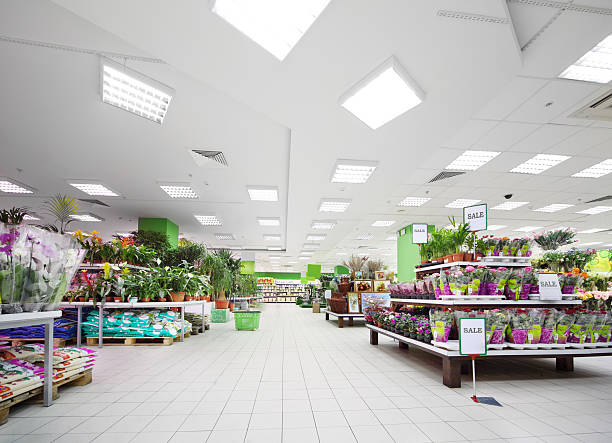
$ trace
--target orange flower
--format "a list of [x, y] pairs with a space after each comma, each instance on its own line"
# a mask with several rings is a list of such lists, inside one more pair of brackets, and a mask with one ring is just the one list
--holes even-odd
[[588, 274], [586, 272], [582, 272], [580, 275], [581, 277], [586, 278], [588, 277]]
[[576, 267], [575, 266], [572, 270], [572, 273], [576, 275], [580, 274], [580, 269]]

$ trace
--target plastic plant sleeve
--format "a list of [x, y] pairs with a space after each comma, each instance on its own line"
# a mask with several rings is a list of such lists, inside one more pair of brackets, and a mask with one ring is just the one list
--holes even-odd
[[556, 324], [557, 312], [555, 309], [542, 309], [542, 319], [540, 340], [539, 343], [544, 344], [552, 344], [554, 341], [554, 332]]
[[528, 333], [528, 343], [532, 344], [536, 344], [540, 343], [544, 318], [544, 314], [543, 310], [537, 309], [530, 309], [529, 314], [531, 318], [532, 323]]
[[492, 309], [487, 312], [486, 317], [487, 330], [486, 334], [487, 338], [487, 343], [492, 344], [503, 344], [504, 340], [504, 332], [508, 324], [509, 319], [508, 312], [504, 310]]
[[565, 312], [561, 311], [558, 316], [554, 334], [555, 343], [562, 344], [568, 343], [567, 342], [570, 330], [570, 328], [573, 324], [575, 315], [573, 313]]
[[516, 344], [523, 344], [527, 343], [528, 337], [528, 333], [532, 325], [532, 319], [527, 309], [514, 309], [510, 311], [510, 316], [509, 341]]
[[586, 312], [580, 312], [575, 316], [573, 324], [569, 327], [569, 333], [567, 341], [570, 343], [586, 343], [588, 338], [590, 340], [589, 334], [592, 329], [594, 321], [594, 316]]
[[432, 309], [430, 312], [430, 324], [434, 340], [434, 341], [439, 342], [447, 342], [453, 324], [454, 316], [453, 312], [448, 310], [442, 309]]

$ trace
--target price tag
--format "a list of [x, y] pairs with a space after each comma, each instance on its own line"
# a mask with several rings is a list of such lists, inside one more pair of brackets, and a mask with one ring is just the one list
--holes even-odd
[[463, 208], [463, 223], [466, 224], [467, 223], [470, 231], [474, 232], [488, 229], [487, 228], [487, 204], [480, 204]]
[[412, 242], [415, 244], [424, 244], [428, 242], [428, 224], [412, 224]]
[[538, 276], [538, 282], [539, 288], [540, 300], [562, 300], [562, 295], [558, 277], [557, 273], [540, 273]]
[[486, 318], [461, 318], [459, 321], [459, 351], [461, 355], [486, 355], [487, 351], [486, 340]]

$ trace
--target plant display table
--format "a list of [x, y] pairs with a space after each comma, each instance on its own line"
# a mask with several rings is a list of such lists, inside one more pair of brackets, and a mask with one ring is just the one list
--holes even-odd
[[[103, 345], [103, 330], [102, 325], [104, 309], [140, 309], [173, 308], [180, 308], [181, 314], [181, 324], [184, 324], [185, 307], [201, 305], [202, 311], [202, 318], [204, 318], [205, 312], [206, 301], [201, 300], [199, 301], [175, 302], [122, 302], [116, 303], [114, 302], [98, 303], [97, 307], [99, 311], [98, 346], [100, 349]], [[64, 302], [60, 304], [60, 308], [77, 308], [78, 327], [77, 336], [77, 347], [81, 347], [82, 337], [82, 330], [81, 326], [82, 318], [82, 306], [93, 307], [93, 302]], [[180, 342], [184, 341], [184, 328], [181, 328], [181, 337]]]
[[410, 299], [390, 298], [392, 304], [405, 304], [419, 306], [446, 307], [474, 307], [489, 308], [502, 307], [506, 308], [513, 307], [528, 307], [532, 308], [541, 307], [548, 307], [552, 308], [556, 307], [563, 308], [567, 308], [575, 306], [581, 306], [582, 300], [566, 300], [552, 301], [530, 300], [439, 300], [417, 299]]
[[343, 328], [344, 324], [344, 318], [348, 319], [348, 325], [353, 326], [355, 318], [363, 318], [366, 316], [362, 313], [358, 314], [350, 314], [346, 313], [344, 314], [340, 314], [326, 309], [322, 311], [325, 313], [325, 320], [329, 320], [330, 315], [337, 318], [338, 322], [338, 328]]
[[41, 312], [29, 312], [13, 314], [0, 314], [0, 329], [20, 327], [45, 324], [44, 361], [43, 405], [48, 406], [52, 405], [53, 375], [52, 350], [53, 342], [53, 324], [55, 319], [62, 316], [62, 311], [45, 311]]

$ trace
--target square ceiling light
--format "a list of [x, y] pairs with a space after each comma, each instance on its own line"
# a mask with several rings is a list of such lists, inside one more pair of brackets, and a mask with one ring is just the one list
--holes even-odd
[[414, 82], [405, 70], [394, 57], [391, 57], [346, 92], [340, 99], [340, 104], [372, 129], [376, 129], [401, 115], [421, 103], [425, 95], [418, 85]]
[[596, 206], [591, 208], [576, 212], [580, 214], [594, 215], [598, 214], [612, 210], [612, 206]]
[[102, 56], [100, 60], [101, 82], [101, 90], [103, 102], [120, 108], [157, 123], [162, 124], [168, 109], [174, 90], [168, 86], [141, 73]]
[[183, 199], [195, 199], [199, 198], [190, 185], [186, 184], [160, 184], [160, 188], [165, 192], [172, 198]]
[[215, 233], [215, 238], [218, 240], [235, 240], [235, 238], [233, 234], [225, 233]]
[[280, 226], [280, 218], [268, 218], [258, 217], [257, 220], [260, 226], [273, 227]]
[[241, 0], [214, 0], [212, 6], [213, 12], [277, 58], [282, 61], [298, 42], [326, 7], [330, 0], [267, 0], [263, 1]]
[[579, 243], [579, 246], [591, 246], [601, 244], [604, 242], [588, 242], [586, 243]]
[[573, 177], [598, 178], [608, 174], [612, 171], [612, 159], [608, 159], [601, 162], [583, 170], [576, 173], [571, 176]]
[[306, 243], [303, 245], [303, 249], [306, 250], [314, 250], [319, 248], [320, 246], [320, 244], [312, 243]]
[[248, 189], [249, 196], [252, 201], [278, 201], [278, 187], [262, 186], [250, 186], [246, 188]]
[[0, 177], [0, 191], [7, 193], [16, 194], [31, 194], [35, 191], [33, 189], [26, 186], [11, 179]]
[[536, 209], [533, 211], [552, 213], [552, 212], [556, 212], [574, 206], [573, 204], [552, 204]]
[[508, 201], [493, 207], [490, 209], [499, 210], [504, 210], [509, 211], [528, 204], [530, 202], [512, 201]]
[[493, 231], [502, 229], [508, 227], [505, 225], [488, 225], [487, 228], [488, 231]]
[[194, 216], [202, 225], [207, 226], [221, 226], [222, 224], [220, 220], [214, 215], [194, 215]]
[[352, 183], [363, 184], [367, 181], [377, 167], [377, 162], [352, 160], [337, 160], [331, 182], [336, 183]]
[[70, 185], [76, 188], [89, 195], [94, 196], [107, 196], [111, 197], [118, 196], [118, 194], [114, 192], [105, 186], [99, 183], [77, 183], [71, 182]]
[[431, 198], [417, 197], [407, 197], [402, 200], [402, 201], [398, 203], [398, 206], [415, 207], [421, 206], [422, 205], [432, 199]]
[[330, 230], [334, 228], [337, 223], [336, 221], [313, 221], [311, 227], [311, 229], [318, 230]]
[[462, 208], [479, 203], [482, 200], [466, 199], [457, 199], [453, 201], [444, 206], [450, 208]]
[[609, 229], [607, 228], [593, 228], [585, 230], [582, 231], [578, 231], [579, 234], [584, 234], [595, 233], [605, 231]]
[[132, 233], [122, 232], [116, 232], [115, 235], [122, 238], [129, 238], [133, 237], [133, 235]]
[[310, 234], [306, 236], [306, 241], [321, 241], [325, 240], [326, 236], [327, 235], [321, 234]]
[[350, 205], [352, 200], [344, 199], [323, 199], [320, 203], [319, 212], [345, 212]]
[[510, 170], [509, 172], [529, 174], [539, 174], [553, 167], [570, 158], [569, 156], [546, 154], [539, 154]]
[[[268, 247], [267, 250], [270, 251], [281, 251], [282, 249], [282, 247]], [[280, 258], [280, 256], [277, 257]], [[272, 256], [271, 257], [272, 259]]]
[[82, 213], [73, 215], [70, 216], [76, 220], [83, 222], [100, 222], [104, 221], [104, 218], [98, 216], [92, 213]]
[[299, 256], [298, 259], [301, 260], [305, 261], [306, 260], [310, 260], [310, 257], [306, 256]]
[[354, 238], [357, 240], [372, 240], [374, 236], [370, 233], [363, 233], [365, 234], [361, 234]]
[[267, 234], [263, 236], [263, 237], [265, 241], [279, 241], [281, 240], [281, 236], [277, 234]]
[[349, 255], [345, 252], [336, 252], [336, 255], [340, 256], [344, 256]]
[[373, 222], [371, 226], [374, 227], [388, 227], [394, 224], [395, 222], [396, 221], [384, 220], [379, 220], [374, 222]]
[[300, 252], [300, 255], [305, 256], [310, 256], [314, 255], [314, 252], [309, 250], [304, 251], [304, 250]]
[[500, 154], [500, 152], [490, 151], [481, 151], [467, 150], [458, 157], [455, 160], [445, 167], [445, 169], [452, 170], [459, 170], [472, 171], [479, 168]]
[[543, 228], [540, 226], [526, 226], [519, 228], [513, 230], [516, 232], [530, 232]]
[[25, 216], [24, 214], [23, 220], [30, 221], [37, 221], [42, 219], [33, 214], [26, 214]]
[[600, 83], [609, 83], [612, 79], [612, 34], [600, 42], [575, 62], [562, 72], [559, 76], [561, 78]]

